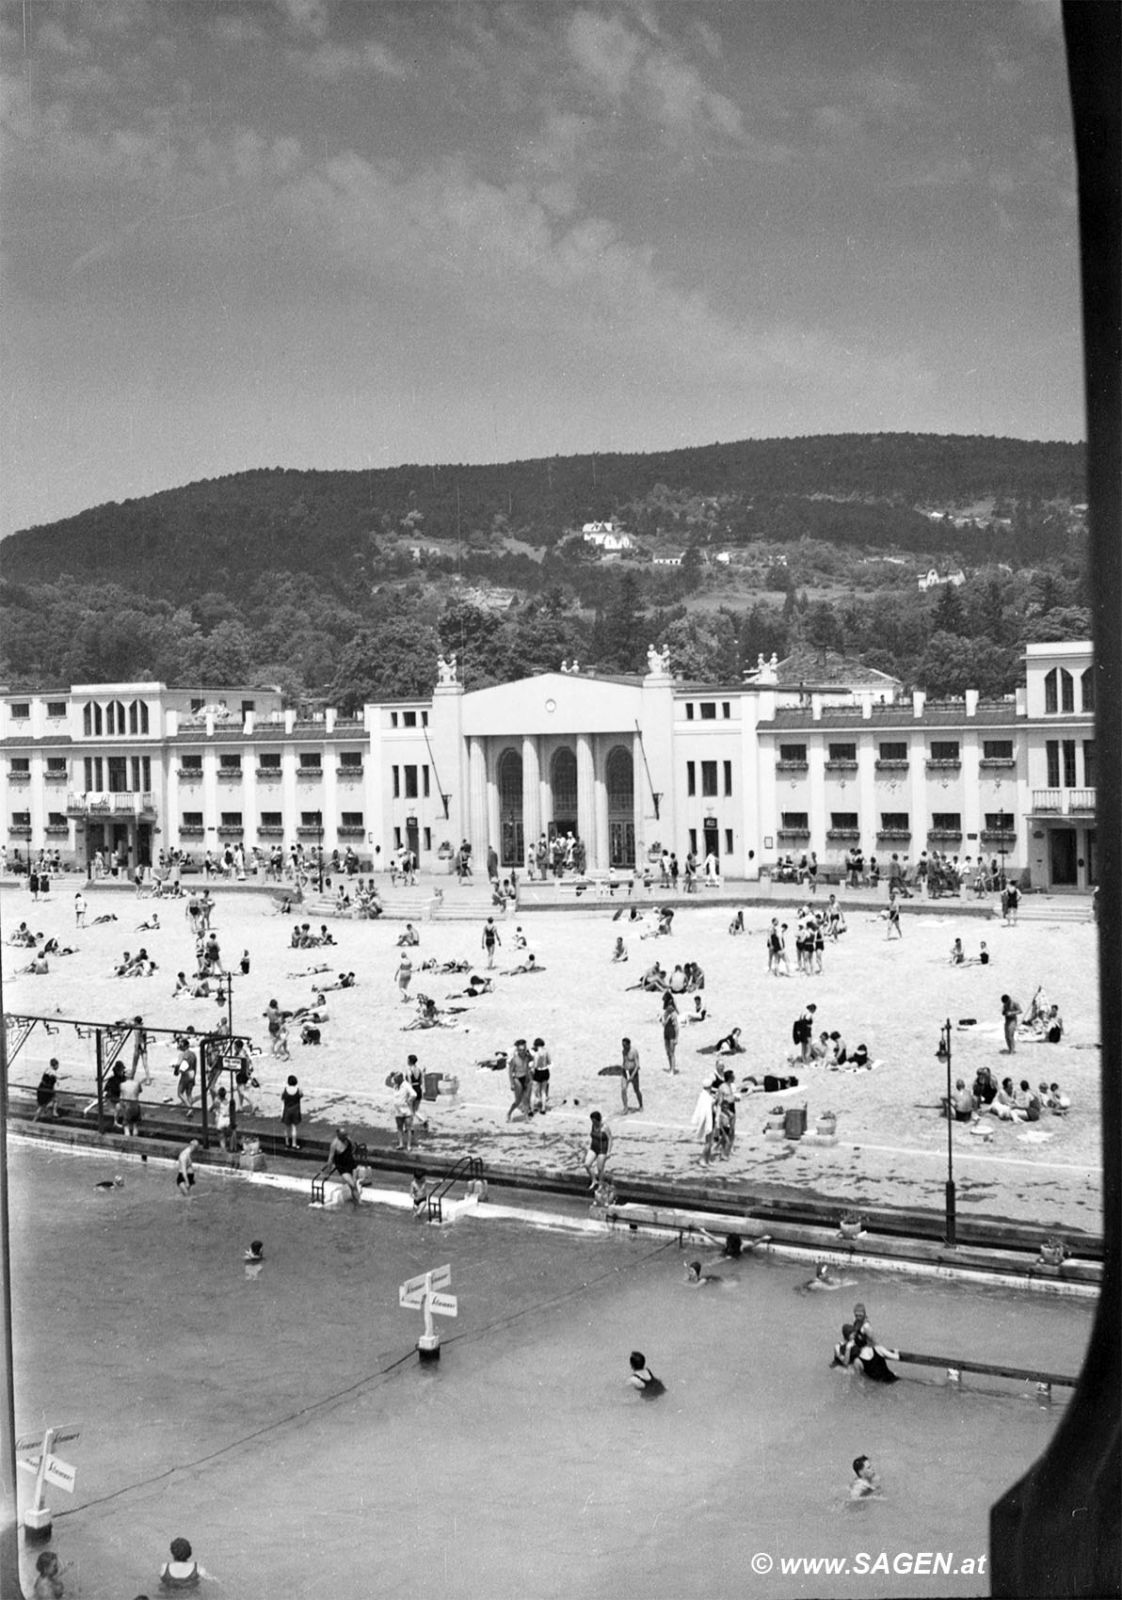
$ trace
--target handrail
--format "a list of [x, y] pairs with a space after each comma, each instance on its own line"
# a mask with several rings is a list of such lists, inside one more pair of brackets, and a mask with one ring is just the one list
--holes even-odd
[[457, 1160], [445, 1175], [439, 1185], [429, 1194], [427, 1202], [429, 1221], [443, 1222], [442, 1201], [457, 1181], [464, 1179], [470, 1181], [482, 1179], [483, 1173], [483, 1162], [478, 1156], [466, 1155]]
[[1004, 1364], [994, 1364], [905, 1351], [897, 1352], [897, 1359], [901, 1362], [946, 1369], [950, 1373], [970, 1372], [990, 1376], [997, 1376], [1051, 1386], [1055, 1385], [1075, 1388], [1078, 1378], [1035, 1370], [1012, 1367]]

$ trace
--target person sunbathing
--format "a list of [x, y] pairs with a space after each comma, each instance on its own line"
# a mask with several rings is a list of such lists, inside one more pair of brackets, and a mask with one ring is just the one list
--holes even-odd
[[506, 970], [504, 975], [517, 975], [543, 972], [547, 970], [537, 962], [534, 955], [531, 951], [524, 962]]
[[651, 992], [660, 992], [667, 988], [666, 973], [657, 960], [645, 971], [638, 982], [627, 987], [631, 989], [636, 989]]
[[344, 973], [340, 972], [334, 982], [326, 983], [322, 986], [325, 991], [332, 990], [340, 990], [355, 987], [356, 979], [354, 972]]

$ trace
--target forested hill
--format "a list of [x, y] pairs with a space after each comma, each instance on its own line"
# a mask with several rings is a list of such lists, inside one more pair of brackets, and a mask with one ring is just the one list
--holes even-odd
[[[964, 510], [984, 528], [1016, 529], [1017, 513], [1084, 501], [1085, 458], [1082, 444], [955, 436], [880, 434], [753, 440], [649, 454], [589, 455], [479, 466], [415, 465], [365, 471], [255, 470], [94, 508], [62, 521], [13, 534], [0, 545], [0, 572], [7, 583], [51, 583], [62, 574], [180, 603], [206, 588], [240, 601], [263, 571], [312, 575], [322, 587], [347, 594], [355, 584], [377, 579], [386, 539], [466, 543], [478, 550], [513, 540], [548, 548], [586, 521], [613, 517], [636, 534], [689, 540], [698, 520], [689, 511], [699, 497], [708, 501], [707, 534], [731, 544], [810, 538], [918, 551], [958, 548], [964, 540], [949, 514]], [[943, 523], [925, 514], [937, 509], [949, 513]]]

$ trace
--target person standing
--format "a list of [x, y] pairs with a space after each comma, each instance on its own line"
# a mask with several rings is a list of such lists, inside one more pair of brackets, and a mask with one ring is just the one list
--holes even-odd
[[533, 1044], [533, 1056], [531, 1073], [530, 1114], [538, 1113], [545, 1114], [549, 1108], [549, 1096], [551, 1073], [551, 1057], [543, 1038], [537, 1037]]
[[31, 1120], [38, 1121], [44, 1117], [57, 1117], [59, 1113], [56, 1101], [56, 1089], [59, 1065], [57, 1058], [51, 1058], [48, 1068], [43, 1073], [36, 1091], [36, 1110]]
[[200, 1142], [193, 1138], [180, 1152], [177, 1158], [175, 1183], [178, 1193], [187, 1198], [195, 1184], [195, 1174], [193, 1160], [194, 1154], [200, 1147]]
[[75, 894], [74, 901], [75, 920], [77, 928], [84, 928], [86, 925], [87, 903], [84, 896], [80, 890]]
[[640, 1085], [640, 1063], [639, 1052], [628, 1037], [624, 1037], [621, 1042], [622, 1051], [621, 1072], [621, 1090], [622, 1108], [625, 1114], [629, 1111], [628, 1096], [629, 1089], [634, 1093], [637, 1110], [643, 1111], [643, 1102]]
[[489, 969], [494, 967], [496, 951], [503, 944], [493, 917], [487, 917], [482, 932], [481, 945], [487, 956], [487, 965]]
[[1002, 994], [1001, 998], [1003, 1026], [1006, 1048], [1006, 1052], [1011, 1054], [1016, 1052], [1016, 1033], [1021, 1010], [1020, 1005], [1007, 994]]
[[407, 951], [403, 950], [395, 976], [395, 980], [399, 991], [399, 995], [402, 1002], [408, 1002], [408, 991], [413, 975], [413, 966]]
[[602, 1113], [595, 1111], [590, 1114], [589, 1146], [584, 1159], [584, 1165], [590, 1176], [590, 1188], [595, 1190], [603, 1180], [605, 1168], [611, 1152], [612, 1138], [611, 1133], [603, 1121]]
[[403, 1073], [393, 1074], [392, 1085], [394, 1090], [393, 1109], [397, 1134], [397, 1150], [408, 1150], [412, 1148], [414, 1119], [416, 1104], [412, 1086]]
[[528, 1118], [530, 1114], [529, 1101], [533, 1062], [524, 1037], [515, 1041], [515, 1046], [508, 1064], [508, 1076], [513, 1097], [511, 1106], [508, 1110], [506, 1120], [510, 1121], [515, 1112], [521, 1110]]
[[664, 1047], [668, 1064], [665, 1070], [677, 1076], [676, 1053], [680, 1032], [678, 1012], [672, 996], [668, 991], [665, 996], [662, 1023], [663, 1029]]
[[887, 917], [888, 926], [886, 935], [886, 939], [902, 938], [902, 931], [900, 917], [899, 899], [896, 890], [891, 889]]
[[125, 1078], [121, 1083], [120, 1100], [123, 1131], [126, 1138], [134, 1138], [138, 1136], [141, 1122], [141, 1113], [140, 1094], [142, 1085], [139, 1079], [134, 1076]]
[[284, 1126], [286, 1148], [300, 1150], [297, 1134], [302, 1118], [302, 1094], [296, 1075], [289, 1075], [281, 1093], [282, 1109], [282, 1122]]

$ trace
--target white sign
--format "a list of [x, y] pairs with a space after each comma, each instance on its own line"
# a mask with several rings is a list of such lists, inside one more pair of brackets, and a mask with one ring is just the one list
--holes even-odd
[[434, 1293], [429, 1298], [429, 1307], [432, 1312], [437, 1314], [454, 1317], [458, 1316], [458, 1303], [455, 1296], [438, 1294]]
[[451, 1268], [450, 1263], [410, 1279], [402, 1285], [400, 1291], [402, 1295], [412, 1294], [419, 1290], [423, 1291], [427, 1285], [433, 1289], [437, 1289], [447, 1286], [451, 1281]]
[[47, 1481], [69, 1493], [73, 1493], [76, 1480], [76, 1468], [72, 1465], [63, 1461], [57, 1457], [52, 1455], [47, 1457], [44, 1475]]
[[69, 1426], [53, 1430], [54, 1436], [53, 1443], [65, 1442], [75, 1440], [80, 1437], [80, 1430], [76, 1427]]
[[24, 1468], [36, 1474], [39, 1468], [42, 1457], [40, 1452], [36, 1449], [35, 1453], [28, 1455], [22, 1455], [17, 1458], [17, 1466]]
[[402, 1286], [399, 1292], [399, 1303], [402, 1308], [414, 1309], [422, 1307], [425, 1300], [425, 1291], [423, 1287], [419, 1290], [406, 1293], [406, 1286]]
[[26, 1436], [16, 1439], [15, 1448], [17, 1456], [32, 1452], [40, 1452], [42, 1444], [42, 1435]]

